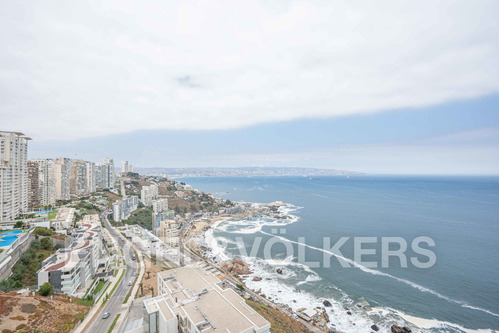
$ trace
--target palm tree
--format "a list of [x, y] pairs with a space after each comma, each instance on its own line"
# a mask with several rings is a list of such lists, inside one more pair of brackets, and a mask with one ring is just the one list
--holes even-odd
[[150, 273], [152, 272], [148, 271], [146, 272], [147, 274], [147, 279], [151, 278], [150, 277]]
[[154, 288], [153, 287], [149, 287], [149, 289], [152, 293], [152, 297], [154, 297]]
[[143, 287], [143, 283], [141, 282], [140, 281], [139, 286], [141, 289], [141, 298], [144, 294]]

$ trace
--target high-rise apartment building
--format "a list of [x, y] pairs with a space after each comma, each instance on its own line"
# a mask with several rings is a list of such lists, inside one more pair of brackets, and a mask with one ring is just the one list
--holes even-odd
[[129, 169], [129, 166], [128, 161], [122, 161], [121, 164], [121, 172], [123, 173], [127, 173]]
[[134, 170], [133, 165], [129, 164], [129, 162], [127, 161], [122, 161], [121, 164], [121, 172], [123, 173], [134, 172]]
[[68, 158], [55, 158], [54, 161], [54, 165], [55, 191], [55, 196], [56, 200], [70, 200], [70, 187], [71, 165], [71, 160]]
[[101, 175], [102, 179], [102, 188], [112, 189], [114, 188], [115, 180], [115, 171], [114, 162], [112, 158], [105, 158], [104, 161], [102, 172], [103, 174]]
[[86, 162], [86, 177], [87, 193], [91, 193], [96, 191], [96, 167], [95, 163], [91, 162]]
[[[29, 199], [29, 207], [33, 208], [43, 206], [47, 206], [55, 204], [56, 198], [56, 186], [54, 168], [54, 163], [52, 159], [34, 159], [28, 162], [29, 176], [29, 188], [30, 192]], [[38, 175], [35, 175], [33, 170], [36, 165]], [[39, 187], [35, 192], [34, 189], [35, 186]], [[38, 198], [35, 197], [36, 194]]]
[[15, 132], [0, 131], [0, 221], [6, 221], [14, 219], [22, 213], [27, 211], [28, 205], [28, 175], [27, 154], [29, 137], [25, 137], [23, 133]]
[[38, 163], [34, 161], [27, 161], [28, 169], [28, 207], [34, 208], [42, 206], [40, 201], [39, 184], [39, 174]]
[[87, 193], [87, 170], [86, 161], [81, 160], [77, 160], [73, 159], [72, 162], [70, 176], [70, 194], [75, 196], [82, 195]]
[[137, 210], [139, 201], [137, 196], [131, 196], [117, 201], [112, 204], [113, 218], [114, 221], [118, 222], [128, 218], [133, 211]]
[[141, 202], [146, 206], [151, 206], [153, 201], [153, 200], [157, 199], [158, 195], [158, 186], [157, 184], [153, 184], [148, 186], [143, 186], [141, 190]]

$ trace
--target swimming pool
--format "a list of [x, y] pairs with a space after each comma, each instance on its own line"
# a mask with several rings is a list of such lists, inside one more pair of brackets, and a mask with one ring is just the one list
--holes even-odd
[[18, 237], [17, 235], [23, 232], [19, 230], [12, 230], [14, 231], [10, 231], [0, 234], [0, 247], [4, 247], [9, 246], [14, 242], [16, 241]]
[[49, 209], [51, 210], [47, 210], [33, 213], [36, 215], [39, 215], [48, 213], [52, 211], [52, 209]]
[[22, 231], [20, 230], [12, 230], [14, 231], [9, 231], [2, 233], [0, 233], [0, 238], [4, 236], [11, 235], [16, 235], [22, 233]]

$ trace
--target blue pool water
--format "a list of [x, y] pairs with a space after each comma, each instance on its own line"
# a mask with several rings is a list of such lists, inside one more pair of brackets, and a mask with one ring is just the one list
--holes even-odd
[[36, 212], [35, 215], [40, 215], [48, 213], [52, 211], [52, 209], [48, 210], [42, 211], [39, 212]]
[[15, 231], [10, 231], [0, 234], [0, 238], [1, 237], [9, 235], [16, 235], [22, 233], [22, 231], [18, 230], [13, 230]]
[[12, 230], [14, 231], [10, 231], [0, 234], [0, 247], [4, 247], [9, 246], [18, 238], [18, 234], [22, 233], [22, 231], [18, 230]]
[[18, 237], [16, 236], [7, 236], [0, 238], [0, 247], [10, 246]]

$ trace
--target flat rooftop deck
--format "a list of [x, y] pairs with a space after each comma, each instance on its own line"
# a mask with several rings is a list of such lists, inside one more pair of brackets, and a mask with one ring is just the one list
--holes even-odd
[[239, 296], [232, 288], [223, 289], [218, 285], [222, 282], [208, 269], [199, 265], [192, 265], [158, 273], [158, 279], [164, 281], [169, 292], [144, 302], [148, 312], [158, 311], [166, 318], [173, 318], [176, 313], [186, 316], [203, 332], [213, 332], [217, 331], [237, 333], [253, 329], [260, 331], [270, 327], [269, 323], [261, 316], [246, 304], [244, 299]]

